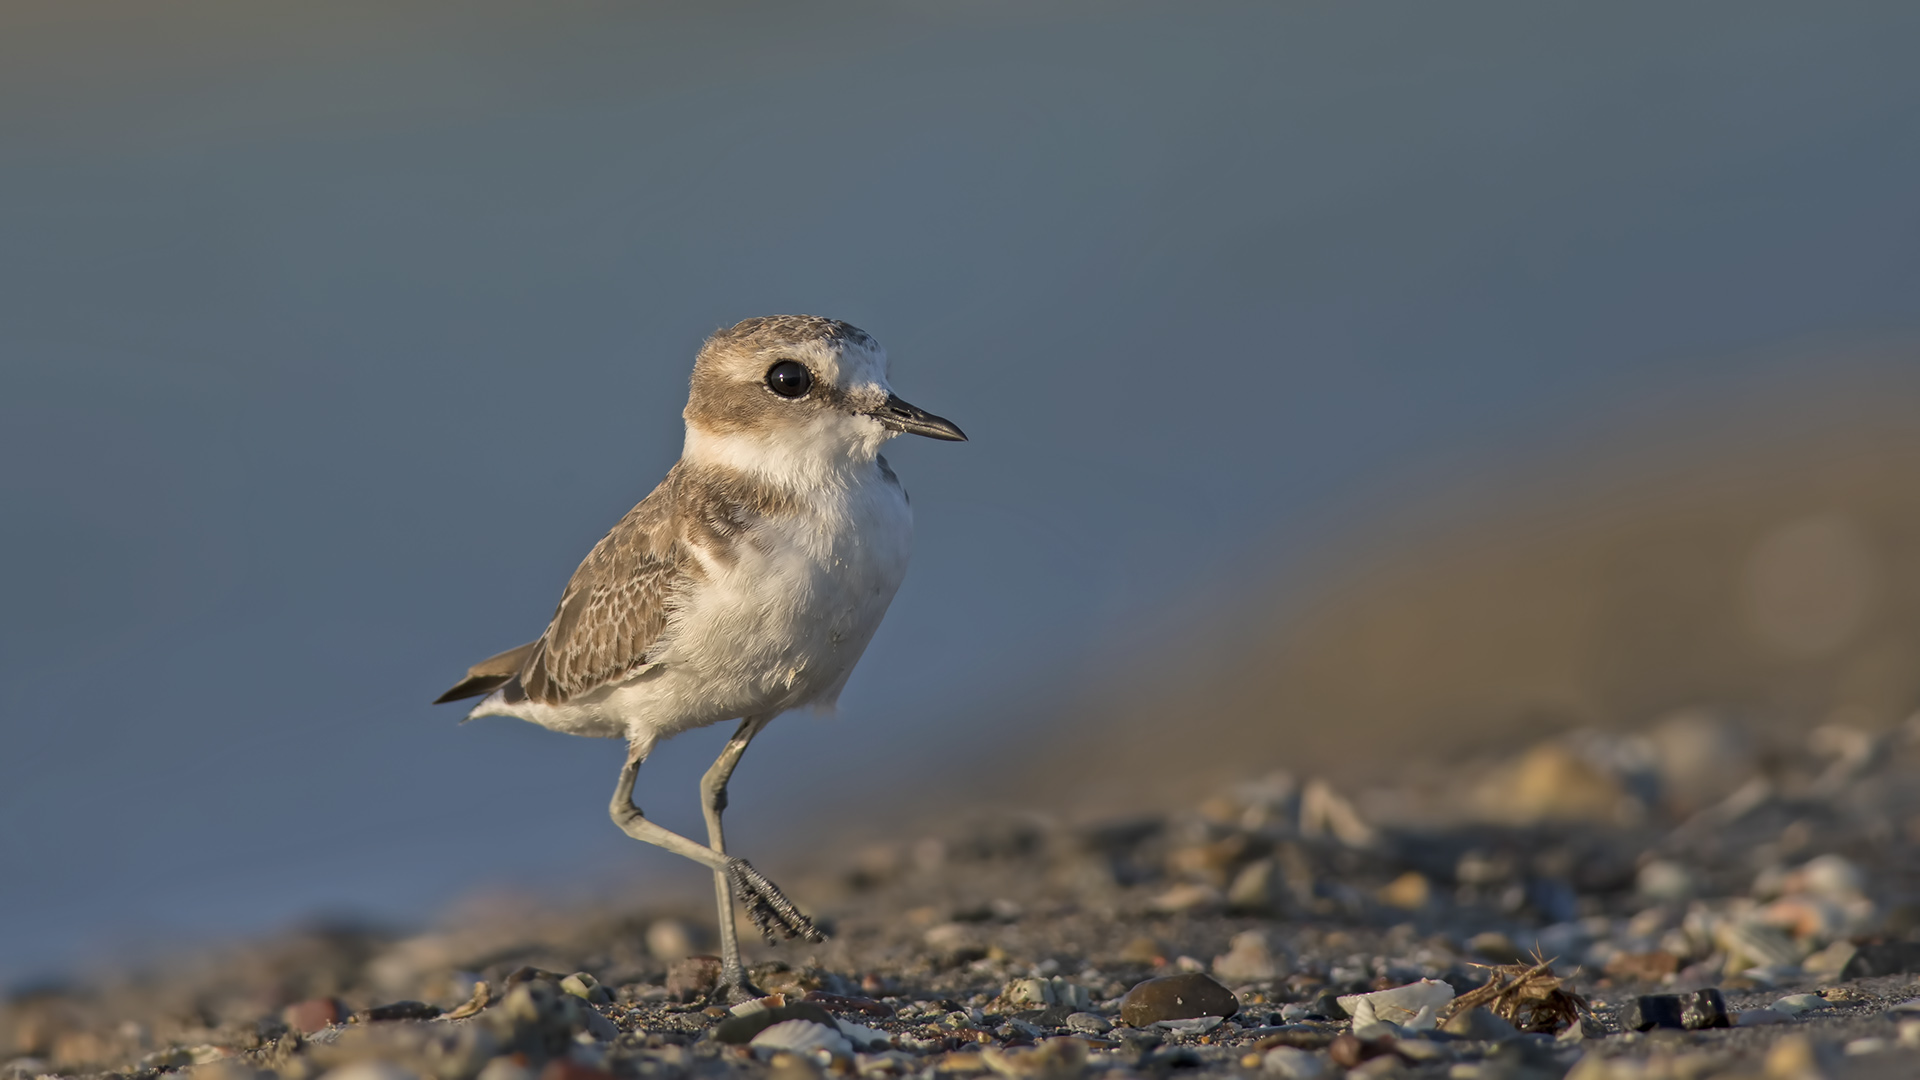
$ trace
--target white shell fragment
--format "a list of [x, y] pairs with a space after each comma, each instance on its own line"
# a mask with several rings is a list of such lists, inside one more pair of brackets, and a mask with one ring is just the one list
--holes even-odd
[[758, 1051], [772, 1052], [782, 1050], [808, 1055], [823, 1051], [827, 1056], [848, 1056], [854, 1051], [851, 1042], [839, 1031], [811, 1021], [795, 1019], [773, 1024], [762, 1031], [752, 1039], [749, 1045]]
[[1205, 1016], [1201, 1017], [1163, 1020], [1155, 1022], [1150, 1026], [1185, 1035], [1198, 1035], [1211, 1031], [1222, 1023], [1224, 1018], [1217, 1016]]
[[1436, 1014], [1454, 998], [1454, 990], [1446, 983], [1438, 980], [1424, 979], [1417, 982], [1387, 990], [1338, 997], [1338, 1002], [1351, 1015], [1355, 1029], [1379, 1021], [1392, 1023], [1409, 1030], [1430, 1030], [1434, 1027]]
[[892, 1034], [886, 1031], [838, 1019], [836, 1023], [839, 1031], [857, 1050], [870, 1051], [889, 1048], [892, 1044]]

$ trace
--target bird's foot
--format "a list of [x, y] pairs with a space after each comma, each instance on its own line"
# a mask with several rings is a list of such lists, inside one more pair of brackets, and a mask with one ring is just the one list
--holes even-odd
[[765, 996], [743, 975], [734, 980], [723, 978], [708, 995], [707, 1002], [709, 1006], [729, 1007]]
[[751, 919], [769, 943], [777, 943], [776, 933], [785, 938], [800, 938], [817, 943], [825, 940], [825, 934], [782, 893], [780, 889], [742, 859], [733, 858], [728, 861], [728, 874]]

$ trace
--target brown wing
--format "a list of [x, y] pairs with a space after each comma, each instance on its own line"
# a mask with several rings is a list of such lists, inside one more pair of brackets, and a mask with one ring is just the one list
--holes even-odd
[[648, 653], [665, 630], [676, 588], [685, 574], [686, 549], [678, 539], [670, 492], [672, 476], [626, 515], [587, 555], [568, 583], [551, 622], [505, 690], [510, 700], [528, 699], [547, 704], [559, 704], [602, 685], [619, 680], [648, 663]]

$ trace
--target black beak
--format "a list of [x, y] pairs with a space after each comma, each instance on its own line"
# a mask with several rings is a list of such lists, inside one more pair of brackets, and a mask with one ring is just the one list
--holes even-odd
[[967, 441], [967, 436], [952, 422], [924, 411], [891, 394], [884, 405], [870, 414], [889, 430], [920, 435], [945, 441]]

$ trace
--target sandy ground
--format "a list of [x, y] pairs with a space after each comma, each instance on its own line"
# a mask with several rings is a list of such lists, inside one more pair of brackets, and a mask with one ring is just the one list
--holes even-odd
[[[712, 931], [701, 910], [585, 910], [475, 914], [411, 937], [338, 927], [240, 944], [110, 978], [17, 995], [0, 1010], [0, 1059], [8, 1076], [180, 1073], [201, 1080], [310, 1079], [568, 1080], [729, 1074], [1050, 1077], [1166, 1075], [1521, 1077], [1890, 1076], [1920, 1074], [1920, 991], [1915, 845], [1920, 838], [1920, 759], [1913, 728], [1812, 727], [1787, 745], [1698, 712], [1633, 737], [1577, 730], [1459, 770], [1408, 770], [1405, 783], [1352, 792], [1278, 773], [1227, 784], [1185, 809], [1083, 821], [1002, 813], [787, 872], [784, 885], [832, 930], [825, 944], [752, 945], [749, 957], [764, 1003], [731, 1011], [706, 1000]], [[1637, 1017], [1717, 989], [1729, 1027], [1634, 1030]], [[1451, 999], [1535, 962], [1551, 964], [1489, 1009], [1455, 1010]], [[1410, 985], [1437, 998], [1425, 1015], [1349, 996]]]

